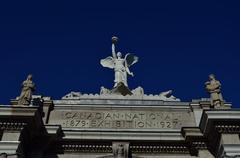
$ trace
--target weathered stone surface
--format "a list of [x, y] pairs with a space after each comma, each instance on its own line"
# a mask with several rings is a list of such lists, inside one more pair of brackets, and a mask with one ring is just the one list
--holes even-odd
[[192, 112], [188, 111], [162, 111], [162, 109], [157, 108], [149, 109], [131, 108], [103, 108], [101, 109], [92, 107], [90, 111], [85, 109], [81, 110], [63, 110], [65, 111], [57, 110], [53, 111], [51, 114], [50, 124], [59, 124], [63, 127], [80, 128], [84, 128], [117, 129], [182, 129], [180, 127], [195, 126], [195, 122], [194, 117]]

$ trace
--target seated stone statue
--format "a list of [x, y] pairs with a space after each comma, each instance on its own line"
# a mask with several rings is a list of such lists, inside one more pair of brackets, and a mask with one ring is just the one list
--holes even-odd
[[133, 95], [138, 96], [143, 96], [144, 94], [144, 89], [143, 88], [139, 86], [140, 87], [138, 87], [131, 91]]
[[111, 94], [111, 90], [108, 89], [102, 86], [101, 85], [100, 94], [101, 95], [107, 95]]
[[77, 92], [71, 91], [71, 92], [67, 94], [63, 97], [61, 98], [64, 99], [76, 99], [81, 97], [82, 93], [81, 92]]
[[32, 95], [35, 90], [35, 85], [32, 80], [32, 75], [30, 75], [32, 74], [28, 75], [27, 79], [22, 83], [22, 90], [18, 101], [18, 105], [30, 105], [32, 97]]
[[169, 91], [161, 92], [159, 95], [159, 96], [162, 100], [167, 101], [179, 101], [181, 100], [172, 95], [173, 91], [171, 90], [167, 90]]

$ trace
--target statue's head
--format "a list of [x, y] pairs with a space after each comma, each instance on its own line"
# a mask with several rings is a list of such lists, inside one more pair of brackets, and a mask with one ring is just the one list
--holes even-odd
[[27, 78], [27, 80], [32, 80], [33, 77], [32, 74], [29, 74]]
[[215, 75], [214, 74], [210, 74], [209, 77], [210, 80], [214, 80], [215, 79]]
[[117, 55], [118, 58], [121, 58], [122, 56], [121, 52], [118, 52]]

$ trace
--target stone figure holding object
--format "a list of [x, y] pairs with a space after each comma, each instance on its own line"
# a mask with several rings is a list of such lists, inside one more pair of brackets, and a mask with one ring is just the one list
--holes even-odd
[[217, 80], [216, 79], [214, 74], [210, 74], [209, 77], [209, 81], [206, 82], [205, 85], [206, 90], [209, 92], [211, 98], [211, 102], [212, 106], [221, 107], [219, 106], [223, 105], [223, 98], [221, 92], [221, 83]]
[[115, 47], [116, 42], [117, 44], [118, 38], [116, 37], [112, 37], [112, 56], [110, 56], [106, 58], [101, 60], [100, 62], [103, 67], [105, 67], [109, 68], [114, 69], [115, 73], [114, 86], [115, 88], [121, 81], [127, 88], [128, 86], [127, 79], [127, 75], [129, 75], [134, 76], [132, 72], [130, 72], [129, 67], [134, 64], [138, 61], [138, 57], [131, 54], [130, 53], [126, 54], [124, 58], [122, 58], [122, 56], [121, 52], [117, 52], [116, 54]]
[[33, 76], [30, 73], [30, 76], [29, 74], [27, 78], [22, 84], [22, 90], [18, 101], [18, 105], [30, 105], [32, 97], [32, 95], [35, 90], [35, 85], [32, 80]]

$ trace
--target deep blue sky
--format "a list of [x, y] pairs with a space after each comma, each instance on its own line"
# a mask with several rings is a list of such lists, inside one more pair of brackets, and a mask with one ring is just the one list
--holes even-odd
[[103, 1], [99, 0], [93, 1], [34, 1], [9, 1], [0, 2], [0, 72], [1, 76], [0, 89], [0, 104], [8, 104], [9, 100], [19, 95], [21, 83], [26, 78], [27, 74], [32, 73], [37, 87], [37, 93], [59, 99], [70, 91], [80, 91], [84, 93], [99, 93], [100, 86], [111, 88], [113, 84], [113, 71], [102, 67], [99, 63], [100, 59], [111, 55], [111, 36], [115, 35], [119, 37], [118, 50], [124, 53], [130, 52], [136, 54], [141, 60], [130, 69], [135, 73], [135, 77], [129, 79], [129, 85], [131, 89], [142, 86], [147, 94], [152, 93], [156, 94], [169, 89], [174, 89], [174, 95], [185, 101], [189, 101], [194, 98], [209, 97], [204, 88], [204, 83], [208, 78], [208, 74], [214, 73], [222, 83], [223, 95], [226, 100], [233, 103], [235, 107], [240, 107], [239, 93], [240, 87], [240, 42], [240, 2], [234, 1], [209, 0], [205, 2], [192, 0], [186, 1], [129, 1]]

